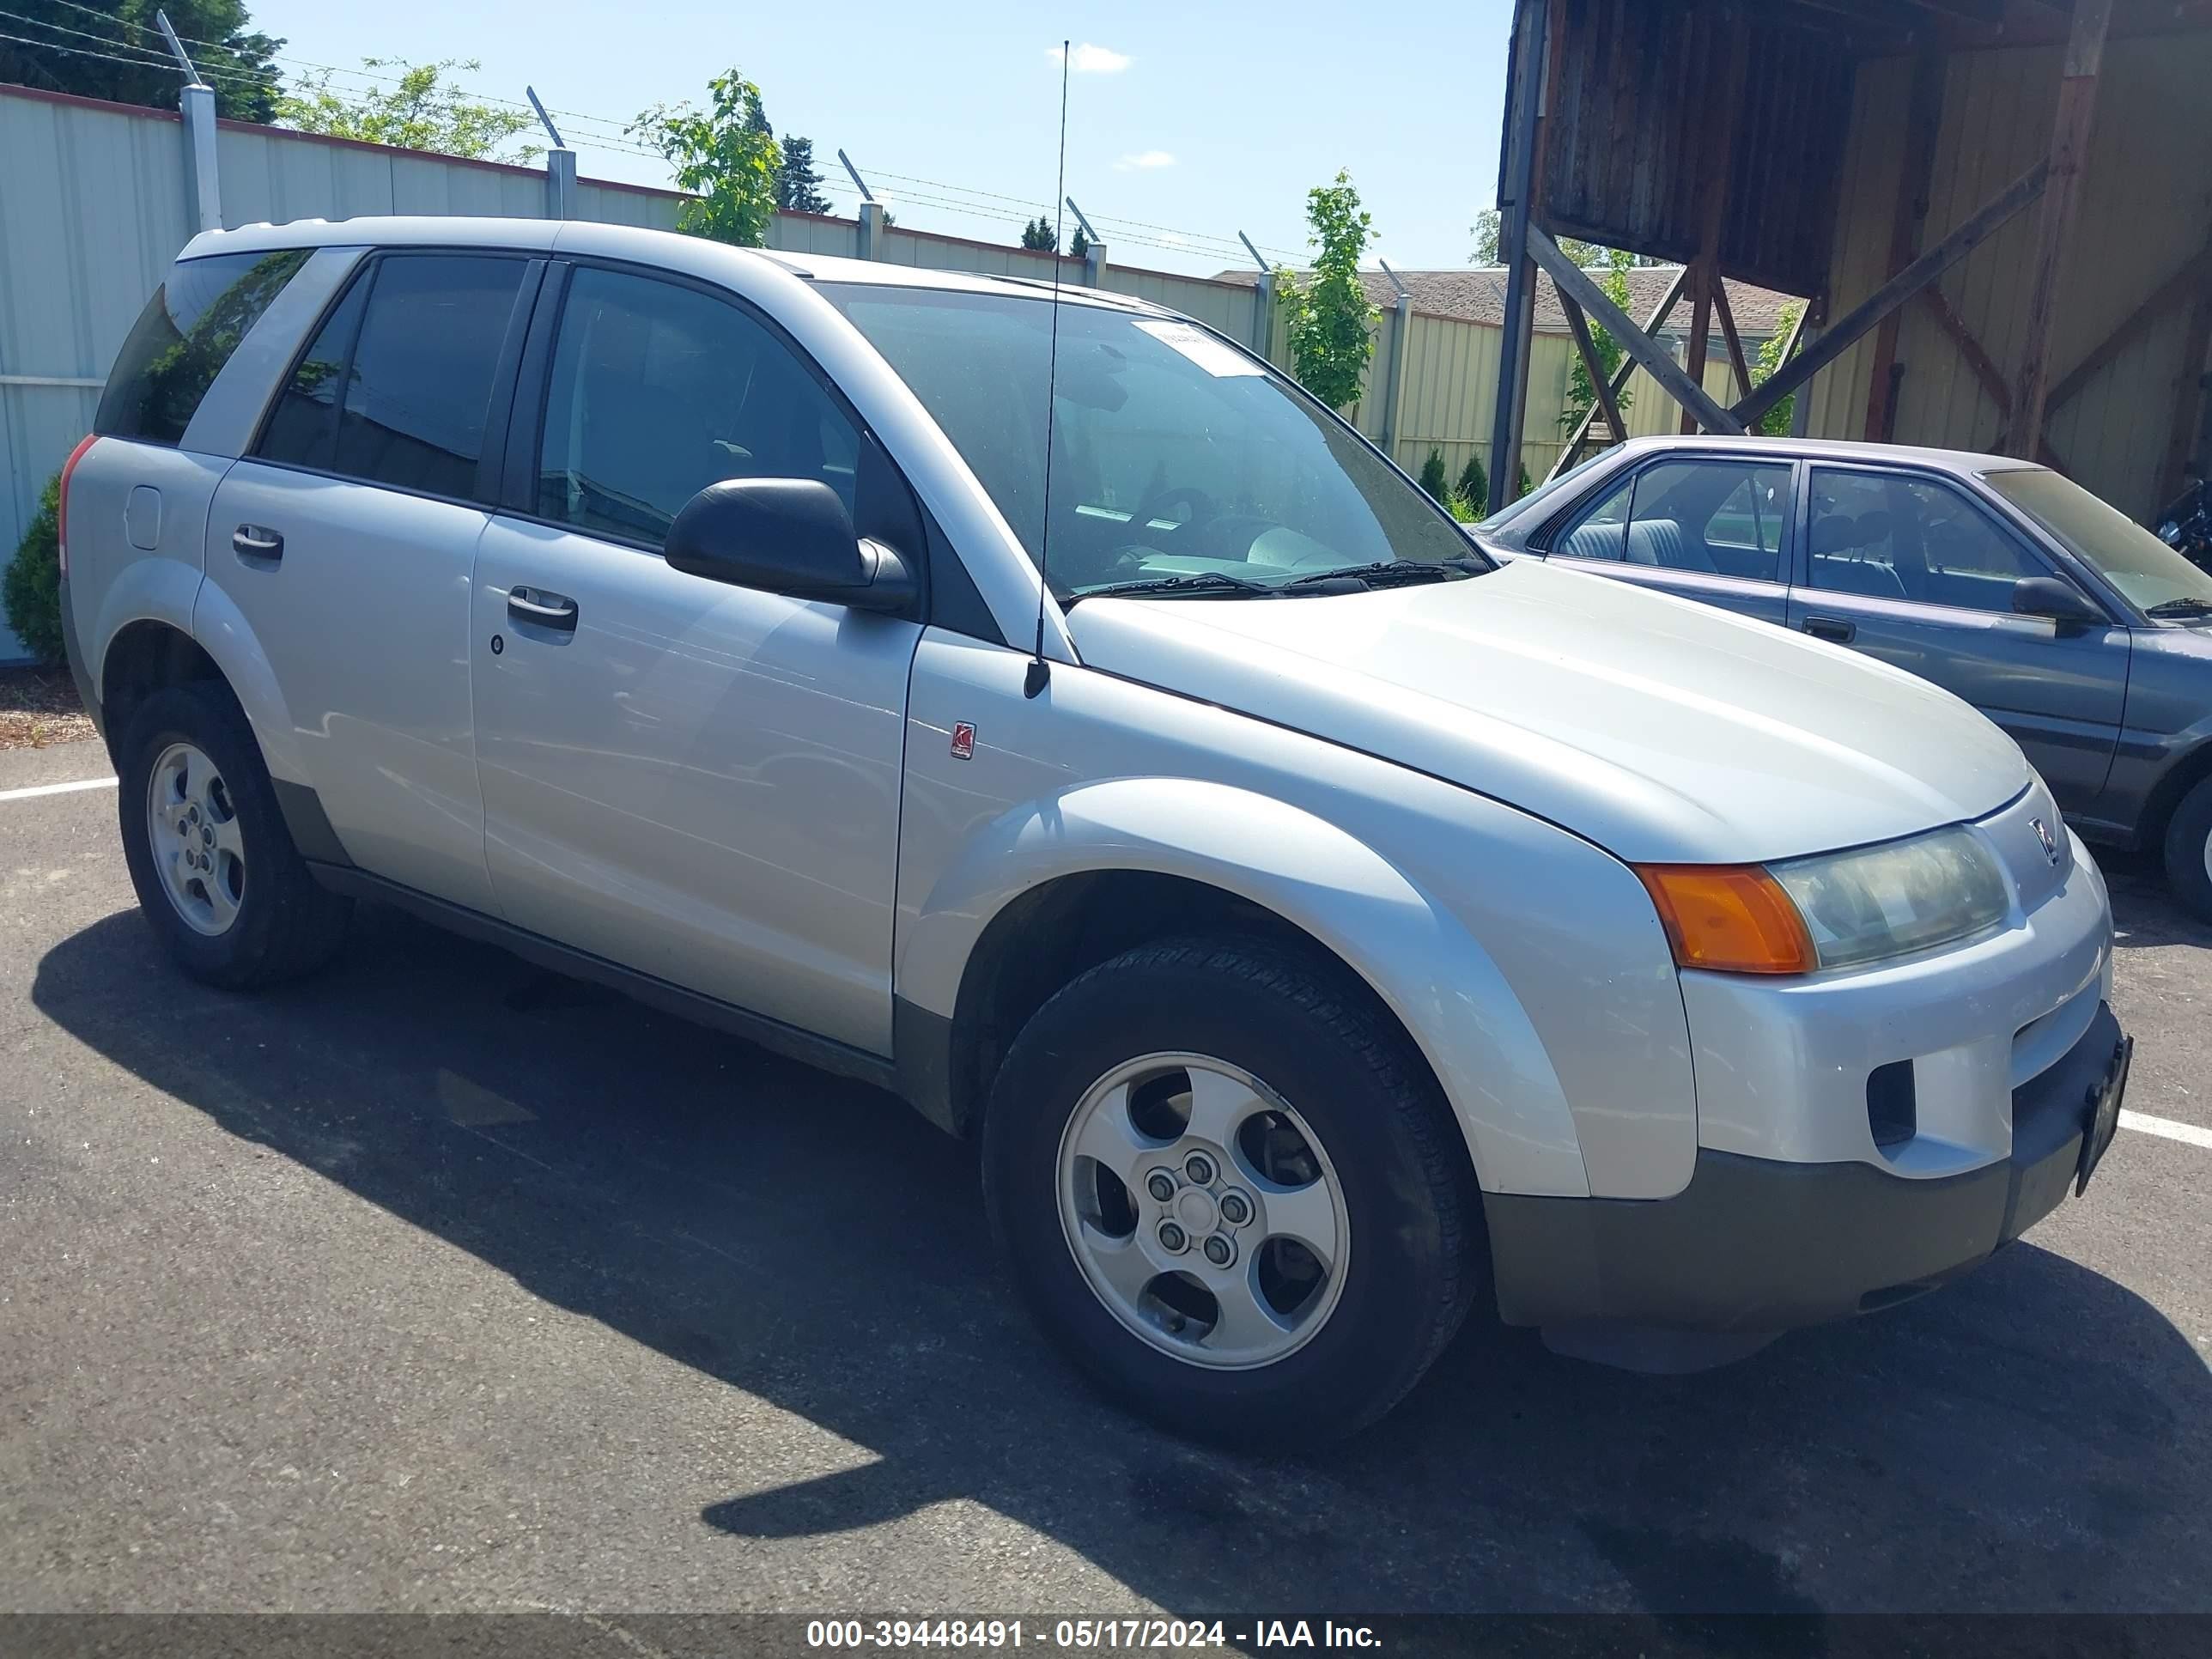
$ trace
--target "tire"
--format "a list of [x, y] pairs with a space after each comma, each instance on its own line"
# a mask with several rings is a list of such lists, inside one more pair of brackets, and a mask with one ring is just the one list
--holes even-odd
[[2169, 823], [2164, 845], [2164, 864], [2170, 887], [2188, 909], [2202, 921], [2212, 923], [2212, 775], [2199, 781], [2179, 804]]
[[[343, 942], [351, 905], [314, 882], [289, 835], [251, 726], [226, 686], [202, 680], [151, 694], [132, 716], [118, 744], [119, 824], [127, 866], [144, 917], [176, 963], [196, 980], [225, 989], [250, 990], [301, 976], [325, 963]], [[210, 866], [182, 896], [172, 896], [178, 849], [194, 848]], [[197, 773], [186, 749], [211, 763], [212, 774]], [[154, 802], [157, 768], [164, 798]], [[156, 811], [167, 813], [157, 832]]]
[[[1202, 1439], [1283, 1452], [1347, 1436], [1383, 1415], [1411, 1389], [1457, 1330], [1484, 1276], [1479, 1200], [1461, 1133], [1423, 1060], [1361, 985], [1333, 963], [1266, 942], [1195, 938], [1139, 947], [1085, 972], [1048, 1000], [1015, 1040], [995, 1082], [982, 1130], [985, 1199], [996, 1237], [1024, 1297], [1048, 1333], [1107, 1394], [1173, 1431]], [[1310, 1219], [1330, 1205], [1338, 1246], [1279, 1358], [1273, 1325], [1255, 1349], [1216, 1349], [1234, 1322], [1215, 1297], [1213, 1319], [1181, 1317], [1188, 1287], [1153, 1278], [1137, 1296], [1094, 1285], [1095, 1263], [1119, 1257], [1124, 1282], [1137, 1281], [1154, 1263], [1077, 1241], [1159, 1243], [1161, 1224], [1189, 1212], [1194, 1236], [1173, 1265], [1202, 1284], [1261, 1288], [1279, 1325], [1282, 1285], [1310, 1280], [1322, 1257], [1273, 1235], [1299, 1224], [1285, 1199]], [[1130, 1181], [1100, 1181], [1084, 1125], [1113, 1119], [1109, 1082], [1135, 1066], [1127, 1119], [1144, 1118]], [[1208, 1100], [1237, 1100], [1243, 1085], [1216, 1067], [1244, 1073], [1260, 1111], [1227, 1140], [1175, 1141], [1179, 1103]], [[1169, 1206], [1136, 1188], [1188, 1175], [1180, 1160], [1192, 1146], [1231, 1148], [1205, 1202], [1188, 1197], [1186, 1180]], [[1250, 1186], [1265, 1212], [1240, 1233], [1228, 1193]], [[1234, 1266], [1209, 1267], [1196, 1258], [1218, 1232], [1231, 1234]], [[1295, 1119], [1295, 1140], [1318, 1145], [1279, 1163], [1281, 1127]], [[1255, 1146], [1283, 1182], [1260, 1182]], [[1119, 1159], [1127, 1147], [1102, 1131], [1099, 1148]], [[1211, 1108], [1227, 1123], [1247, 1106]], [[1163, 1056], [1205, 1061], [1196, 1073]], [[1298, 1184], [1317, 1165], [1326, 1177]]]

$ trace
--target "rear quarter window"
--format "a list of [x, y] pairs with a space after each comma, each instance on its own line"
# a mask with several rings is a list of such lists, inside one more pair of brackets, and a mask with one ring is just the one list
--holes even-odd
[[94, 423], [97, 434], [172, 446], [178, 444], [211, 384], [252, 327], [309, 258], [305, 249], [221, 256], [179, 263], [155, 291], [122, 347], [100, 403]]

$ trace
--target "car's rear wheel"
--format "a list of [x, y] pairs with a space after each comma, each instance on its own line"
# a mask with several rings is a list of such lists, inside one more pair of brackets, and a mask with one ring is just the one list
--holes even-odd
[[2164, 860], [2169, 884], [2177, 896], [2200, 919], [2212, 923], [2212, 776], [2199, 781], [2180, 803], [2169, 823], [2164, 850]]
[[986, 1191], [994, 1224], [1018, 1284], [1048, 1330], [1107, 1391], [1172, 1428], [1208, 1438], [1288, 1449], [1347, 1434], [1379, 1417], [1411, 1388], [1460, 1324], [1479, 1278], [1478, 1206], [1462, 1143], [1432, 1077], [1386, 1014], [1334, 964], [1267, 943], [1194, 939], [1140, 947], [1090, 970], [1050, 999], [1018, 1036], [1000, 1073], [984, 1128]]
[[118, 745], [119, 821], [126, 861], [144, 916], [176, 963], [195, 978], [228, 989], [251, 988], [302, 975], [325, 962], [342, 941], [350, 906], [315, 883], [290, 838], [251, 726], [225, 687], [196, 681], [155, 692], [134, 713]]

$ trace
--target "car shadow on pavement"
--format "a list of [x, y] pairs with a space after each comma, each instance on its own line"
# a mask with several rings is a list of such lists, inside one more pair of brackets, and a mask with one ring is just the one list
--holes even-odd
[[2212, 1387], [2203, 1359], [2154, 1308], [2111, 1280], [2026, 1243], [1943, 1292], [1867, 1321], [1794, 1335], [1735, 1368], [1689, 1378], [1640, 1378], [1559, 1358], [1480, 1315], [1399, 1412], [1349, 1443], [1260, 1461], [1185, 1445], [1102, 1405], [1036, 1335], [993, 1264], [973, 1156], [895, 1101], [381, 911], [368, 911], [333, 969], [310, 983], [258, 999], [229, 999], [179, 979], [133, 912], [112, 915], [58, 945], [39, 963], [32, 999], [46, 1018], [154, 1087], [507, 1273], [534, 1294], [875, 1452], [860, 1468], [767, 1491], [734, 1491], [699, 1519], [741, 1541], [844, 1532], [956, 1499], [987, 1505], [1066, 1547], [1171, 1611], [1606, 1609], [1680, 1613], [1902, 1608], [2152, 1609], [2202, 1598], [2212, 1462]]
[[2212, 947], [2212, 924], [2199, 921], [2180, 907], [2166, 880], [2160, 857], [2149, 852], [2130, 852], [2100, 848], [2096, 855], [2107, 880], [2114, 916], [2116, 948], [2123, 950], [2179, 945]]

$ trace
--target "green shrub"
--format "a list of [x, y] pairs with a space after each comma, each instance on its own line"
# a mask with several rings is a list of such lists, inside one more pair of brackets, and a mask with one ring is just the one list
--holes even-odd
[[1457, 495], [1468, 506], [1472, 517], [1478, 520], [1485, 514], [1488, 502], [1489, 485], [1486, 471], [1479, 456], [1471, 455], [1459, 477], [1456, 488]]
[[1419, 479], [1421, 488], [1440, 504], [1445, 501], [1448, 493], [1448, 476], [1444, 461], [1439, 449], [1432, 447], [1420, 470]]
[[39, 513], [31, 520], [0, 585], [9, 625], [28, 653], [47, 665], [60, 662], [64, 654], [58, 562], [58, 507], [59, 477], [58, 473], [43, 489]]
[[1483, 515], [1480, 505], [1470, 501], [1463, 493], [1455, 489], [1443, 504], [1456, 521], [1464, 524], [1477, 523]]

